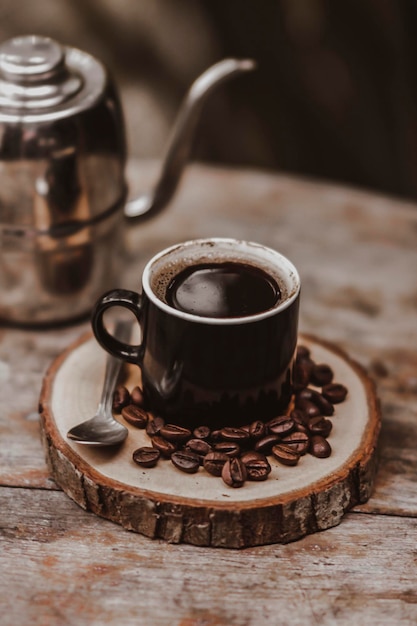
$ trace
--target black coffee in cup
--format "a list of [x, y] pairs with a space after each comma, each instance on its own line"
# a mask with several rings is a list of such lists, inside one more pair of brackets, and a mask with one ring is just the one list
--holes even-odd
[[204, 263], [193, 265], [182, 270], [173, 278], [167, 287], [165, 297], [167, 304], [180, 311], [203, 317], [224, 318], [243, 317], [256, 314], [271, 309], [280, 299], [281, 293], [278, 283], [274, 278], [258, 267], [240, 262], [229, 261], [225, 262]]
[[[292, 366], [296, 348], [300, 281], [296, 268], [278, 252], [255, 243], [215, 238], [187, 242], [171, 247], [154, 256], [145, 267], [142, 277], [142, 294], [118, 289], [104, 295], [97, 303], [92, 318], [94, 333], [100, 344], [111, 353], [140, 367], [145, 400], [149, 409], [167, 421], [190, 428], [204, 424], [212, 428], [243, 425], [257, 419], [268, 420], [286, 409], [292, 395]], [[135, 313], [142, 332], [142, 343], [135, 346], [118, 342], [105, 330], [103, 313], [111, 306], [123, 306]]]

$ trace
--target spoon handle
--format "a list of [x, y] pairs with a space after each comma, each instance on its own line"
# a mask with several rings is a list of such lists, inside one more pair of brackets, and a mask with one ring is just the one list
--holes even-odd
[[[112, 410], [113, 394], [121, 368], [123, 361], [113, 356], [109, 355], [107, 356], [104, 380], [98, 411], [106, 413]], [[113, 335], [121, 341], [128, 341], [130, 337], [132, 325], [130, 321], [120, 320], [116, 322], [116, 323]]]

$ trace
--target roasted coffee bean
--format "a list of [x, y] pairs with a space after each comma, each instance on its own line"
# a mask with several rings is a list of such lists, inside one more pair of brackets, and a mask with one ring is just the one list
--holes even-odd
[[150, 418], [146, 427], [146, 432], [149, 437], [154, 437], [154, 436], [159, 434], [161, 428], [165, 425], [165, 421], [161, 417], [157, 416], [152, 417], [154, 418]]
[[326, 458], [330, 456], [331, 452], [331, 447], [328, 441], [323, 437], [319, 435], [316, 435], [311, 438], [309, 452], [314, 456], [320, 458]]
[[114, 413], [121, 413], [122, 409], [130, 404], [131, 404], [131, 399], [130, 394], [127, 388], [122, 385], [118, 385], [115, 390], [113, 394], [112, 409]]
[[306, 426], [302, 423], [295, 423], [295, 431], [304, 433], [308, 435], [310, 431], [309, 432], [308, 426]]
[[323, 397], [333, 404], [337, 404], [343, 402], [346, 398], [348, 392], [347, 388], [343, 385], [338, 383], [332, 383], [325, 385], [322, 389], [322, 393]]
[[159, 434], [165, 439], [172, 442], [180, 443], [185, 441], [191, 437], [191, 431], [188, 429], [175, 424], [165, 424], [160, 430]]
[[295, 403], [295, 407], [303, 413], [308, 418], [310, 418], [321, 414], [319, 407], [310, 400], [309, 400], [296, 396]]
[[253, 422], [248, 426], [248, 431], [250, 435], [250, 437], [254, 440], [258, 440], [264, 436], [265, 436], [266, 432], [266, 427], [265, 423], [260, 420], [257, 420]]
[[207, 472], [214, 476], [221, 476], [222, 470], [225, 463], [229, 460], [228, 456], [220, 452], [210, 452], [204, 457], [203, 466]]
[[131, 399], [132, 403], [142, 407], [144, 404], [144, 398], [142, 389], [138, 386], [135, 386], [131, 392]]
[[171, 442], [165, 439], [159, 435], [157, 435], [152, 438], [152, 446], [160, 451], [161, 455], [165, 458], [170, 458], [173, 453], [177, 450], [176, 446]]
[[240, 457], [242, 461], [246, 464], [248, 462], [252, 460], [262, 460], [266, 458], [266, 457], [267, 456], [260, 452], [253, 450], [248, 450], [244, 452], [243, 452], [241, 456]]
[[160, 451], [153, 447], [149, 447], [145, 446], [134, 450], [132, 457], [134, 462], [139, 465], [143, 467], [150, 468], [155, 467], [160, 457]]
[[307, 453], [309, 446], [309, 436], [302, 432], [294, 432], [282, 439], [282, 443], [290, 447], [301, 456]]
[[259, 482], [263, 481], [267, 479], [271, 471], [271, 466], [266, 458], [263, 460], [254, 460], [245, 465], [247, 474], [247, 480], [255, 482]]
[[254, 447], [255, 451], [257, 451], [266, 455], [270, 454], [273, 446], [280, 441], [280, 436], [272, 434], [269, 434], [262, 438], [256, 442]]
[[196, 438], [192, 438], [185, 442], [184, 447], [197, 454], [203, 455], [204, 456], [213, 450], [211, 444], [205, 440]]
[[311, 375], [315, 365], [312, 360], [307, 358], [303, 358], [295, 362], [294, 369], [294, 386], [296, 390], [301, 389], [307, 386], [310, 382]]
[[212, 449], [211, 445], [206, 441], [202, 439], [194, 438], [187, 441], [184, 448], [202, 457], [206, 456]]
[[281, 443], [275, 445], [272, 449], [272, 453], [275, 459], [279, 462], [284, 465], [291, 466], [295, 466], [299, 461], [300, 455], [291, 447]]
[[222, 471], [221, 475], [224, 482], [229, 486], [234, 488], [238, 488], [242, 487], [247, 477], [247, 472], [245, 464], [240, 460], [242, 459], [236, 457], [228, 460], [224, 465]]
[[326, 399], [321, 393], [314, 389], [307, 387], [297, 393], [297, 401], [304, 400], [310, 401], [313, 403], [320, 409], [320, 414], [327, 416], [331, 416], [334, 412], [334, 408], [333, 404]]
[[314, 435], [320, 435], [324, 437], [328, 437], [332, 429], [332, 422], [324, 417], [320, 416], [310, 418], [308, 427], [311, 434]]
[[313, 400], [312, 401], [316, 403], [321, 411], [322, 415], [327, 416], [331, 416], [333, 415], [335, 410], [333, 404], [326, 398], [321, 394], [319, 392], [315, 392], [316, 395], [315, 395]]
[[225, 441], [233, 441], [239, 443], [243, 443], [249, 441], [251, 435], [247, 431], [241, 428], [227, 427], [221, 429], [220, 436]]
[[307, 425], [308, 423], [308, 419], [309, 419], [303, 412], [298, 409], [294, 409], [290, 412], [290, 416], [296, 424], [302, 424]]
[[193, 437], [197, 439], [207, 440], [210, 438], [211, 432], [209, 427], [205, 426], [200, 426], [196, 428], [195, 428], [193, 432]]
[[295, 426], [295, 430], [299, 432], [303, 432], [308, 434], [308, 419], [301, 410], [295, 409], [289, 414], [294, 422]]
[[190, 451], [186, 450], [179, 451], [173, 452], [171, 456], [171, 460], [175, 467], [180, 470], [186, 473], [193, 474], [197, 472], [199, 468], [200, 464], [200, 459], [198, 455]]
[[130, 404], [122, 409], [122, 417], [130, 424], [138, 428], [145, 429], [148, 422], [148, 413], [144, 409], [133, 404]]
[[233, 441], [227, 442], [228, 441], [218, 442], [218, 443], [214, 444], [214, 451], [219, 452], [225, 454], [230, 458], [234, 457], [239, 456], [241, 450], [239, 444]]
[[314, 391], [311, 387], [306, 387], [301, 390], [297, 391], [296, 395], [296, 399], [299, 400], [311, 400]]
[[298, 360], [305, 359], [309, 359], [311, 354], [309, 348], [303, 345], [299, 345], [297, 346], [296, 355], [296, 359]]
[[214, 442], [218, 442], [222, 440], [221, 431], [220, 429], [216, 430], [213, 430], [211, 433], [210, 437], [210, 441], [214, 443]]
[[267, 479], [271, 471], [271, 467], [265, 455], [254, 451], [248, 451], [241, 456], [241, 460], [244, 464], [246, 468], [247, 474], [247, 479], [251, 481], [262, 481]]
[[295, 424], [292, 418], [286, 415], [282, 415], [274, 418], [267, 423], [268, 432], [275, 435], [284, 436], [288, 434], [293, 430], [294, 430]]
[[329, 365], [325, 364], [316, 364], [313, 369], [311, 375], [311, 383], [319, 387], [322, 387], [326, 385], [331, 383], [333, 379], [333, 371]]

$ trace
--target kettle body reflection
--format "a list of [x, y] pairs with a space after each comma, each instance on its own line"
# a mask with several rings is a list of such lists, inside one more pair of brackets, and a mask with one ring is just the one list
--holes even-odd
[[211, 67], [194, 82], [183, 101], [162, 162], [160, 176], [155, 188], [141, 197], [129, 200], [125, 176], [126, 146], [122, 107], [114, 84], [102, 62], [81, 50], [65, 47], [46, 37], [31, 35], [10, 39], [0, 46], [0, 322], [34, 326], [55, 323], [64, 323], [87, 315], [98, 297], [117, 282], [123, 263], [124, 230], [129, 219], [145, 220], [165, 207], [173, 195], [188, 158], [195, 129], [206, 98], [221, 82], [254, 68], [252, 60], [226, 59]]

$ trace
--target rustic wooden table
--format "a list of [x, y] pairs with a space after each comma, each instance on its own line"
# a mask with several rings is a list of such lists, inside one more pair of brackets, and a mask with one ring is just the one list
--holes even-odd
[[[305, 624], [411, 625], [417, 623], [417, 486], [417, 314], [417, 205], [331, 185], [257, 171], [194, 166], [189, 168], [173, 204], [152, 222], [131, 227], [128, 233], [126, 271], [120, 283], [137, 289], [141, 268], [154, 252], [172, 243], [199, 236], [229, 236], [252, 239], [279, 249], [297, 264], [303, 281], [301, 330], [334, 342], [365, 367], [376, 382], [382, 406], [379, 470], [372, 499], [346, 515], [339, 526], [286, 545], [271, 545], [239, 551], [170, 544], [138, 535], [82, 510], [59, 489], [49, 477], [40, 440], [37, 405], [42, 379], [53, 358], [90, 327], [88, 323], [40, 332], [4, 329], [0, 330], [0, 485], [0, 624], [73, 625], [95, 624], [191, 626]], [[146, 190], [156, 172], [153, 164], [130, 163], [131, 189]]]

